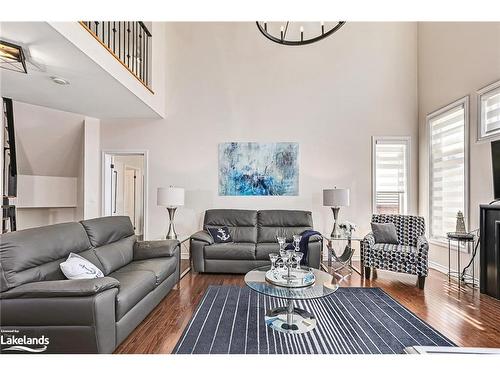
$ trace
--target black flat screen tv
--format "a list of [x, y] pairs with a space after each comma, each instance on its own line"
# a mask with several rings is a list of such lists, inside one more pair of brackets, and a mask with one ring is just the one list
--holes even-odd
[[494, 198], [496, 200], [500, 200], [500, 140], [491, 142], [492, 165], [493, 171]]

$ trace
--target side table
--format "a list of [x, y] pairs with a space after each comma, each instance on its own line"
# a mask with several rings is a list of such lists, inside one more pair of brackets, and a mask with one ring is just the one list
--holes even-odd
[[[361, 241], [363, 240], [363, 237], [353, 236], [348, 237], [346, 236], [334, 237], [323, 235], [323, 237], [326, 241], [328, 252], [328, 266], [331, 267], [333, 258], [344, 266], [348, 267], [357, 273], [362, 277], [364, 277], [364, 268], [361, 264], [361, 269], [356, 269], [352, 264], [352, 257], [355, 251], [355, 250], [352, 246], [352, 241], [358, 241], [360, 246], [360, 251], [362, 251]], [[341, 256], [337, 256], [333, 248], [333, 241], [346, 241], [347, 244]], [[363, 255], [364, 254], [360, 254], [360, 260], [362, 263]]]
[[[180, 247], [179, 262], [178, 266], [179, 268], [179, 277], [178, 281], [180, 281], [191, 269], [191, 253], [189, 245], [190, 236], [186, 235], [179, 235], [178, 234], [177, 239], [180, 243]], [[182, 259], [181, 257], [183, 248], [187, 251], [188, 255], [188, 266], [186, 269], [182, 270]], [[160, 238], [156, 238], [159, 240], [165, 240], [165, 236]]]
[[[468, 252], [472, 255], [471, 248], [471, 244], [473, 248], [475, 240], [475, 235], [471, 233], [466, 233], [451, 232], [447, 233], [448, 243], [448, 280], [451, 281], [451, 278], [456, 278], [457, 280], [459, 291], [463, 282], [466, 285], [471, 285], [473, 288], [477, 286], [475, 283], [475, 277], [474, 273], [475, 271], [474, 256], [472, 259], [472, 276], [465, 274], [461, 271], [460, 258], [460, 248], [462, 243], [464, 247], [467, 247]], [[457, 244], [457, 271], [451, 271], [451, 242], [456, 240]]]
[[[190, 240], [190, 236], [184, 235], [178, 235], [177, 239], [180, 243], [179, 265], [179, 281], [188, 273], [191, 271], [191, 253], [189, 244]], [[181, 271], [182, 261], [182, 256], [181, 258], [183, 248], [187, 251], [188, 255], [188, 265], [186, 269], [182, 270]]]

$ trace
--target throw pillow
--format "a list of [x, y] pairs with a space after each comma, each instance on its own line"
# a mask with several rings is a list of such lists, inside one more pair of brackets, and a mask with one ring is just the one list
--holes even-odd
[[399, 244], [397, 232], [394, 223], [371, 223], [372, 230], [376, 243], [393, 244]]
[[225, 243], [232, 242], [232, 238], [230, 233], [228, 227], [224, 226], [225, 227], [211, 227], [207, 228], [207, 229], [215, 243]]
[[68, 259], [64, 262], [60, 264], [61, 270], [66, 277], [66, 278], [71, 280], [76, 279], [90, 279], [104, 277], [103, 272], [92, 263], [84, 258], [74, 253], [70, 253]]

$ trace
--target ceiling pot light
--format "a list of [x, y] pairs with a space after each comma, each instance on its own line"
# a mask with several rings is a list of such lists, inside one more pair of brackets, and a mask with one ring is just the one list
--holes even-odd
[[27, 73], [25, 57], [22, 47], [6, 41], [0, 39], [0, 68], [14, 71], [22, 73]]
[[58, 77], [52, 76], [54, 77], [50, 77], [53, 82], [60, 85], [69, 85], [70, 83], [69, 81], [63, 78], [59, 77]]

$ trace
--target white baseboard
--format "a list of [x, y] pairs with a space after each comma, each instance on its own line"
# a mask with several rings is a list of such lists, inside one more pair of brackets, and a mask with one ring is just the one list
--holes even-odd
[[447, 274], [448, 272], [448, 267], [441, 264], [433, 261], [429, 261], [429, 268], [436, 270], [444, 274]]
[[[429, 261], [429, 268], [436, 270], [446, 275], [448, 274], [448, 267], [446, 264], [446, 266], [439, 263], [433, 261]], [[477, 278], [474, 278], [474, 283], [478, 285], [479, 285], [479, 278], [475, 277]], [[457, 272], [457, 270], [452, 268], [451, 267], [451, 272]]]

